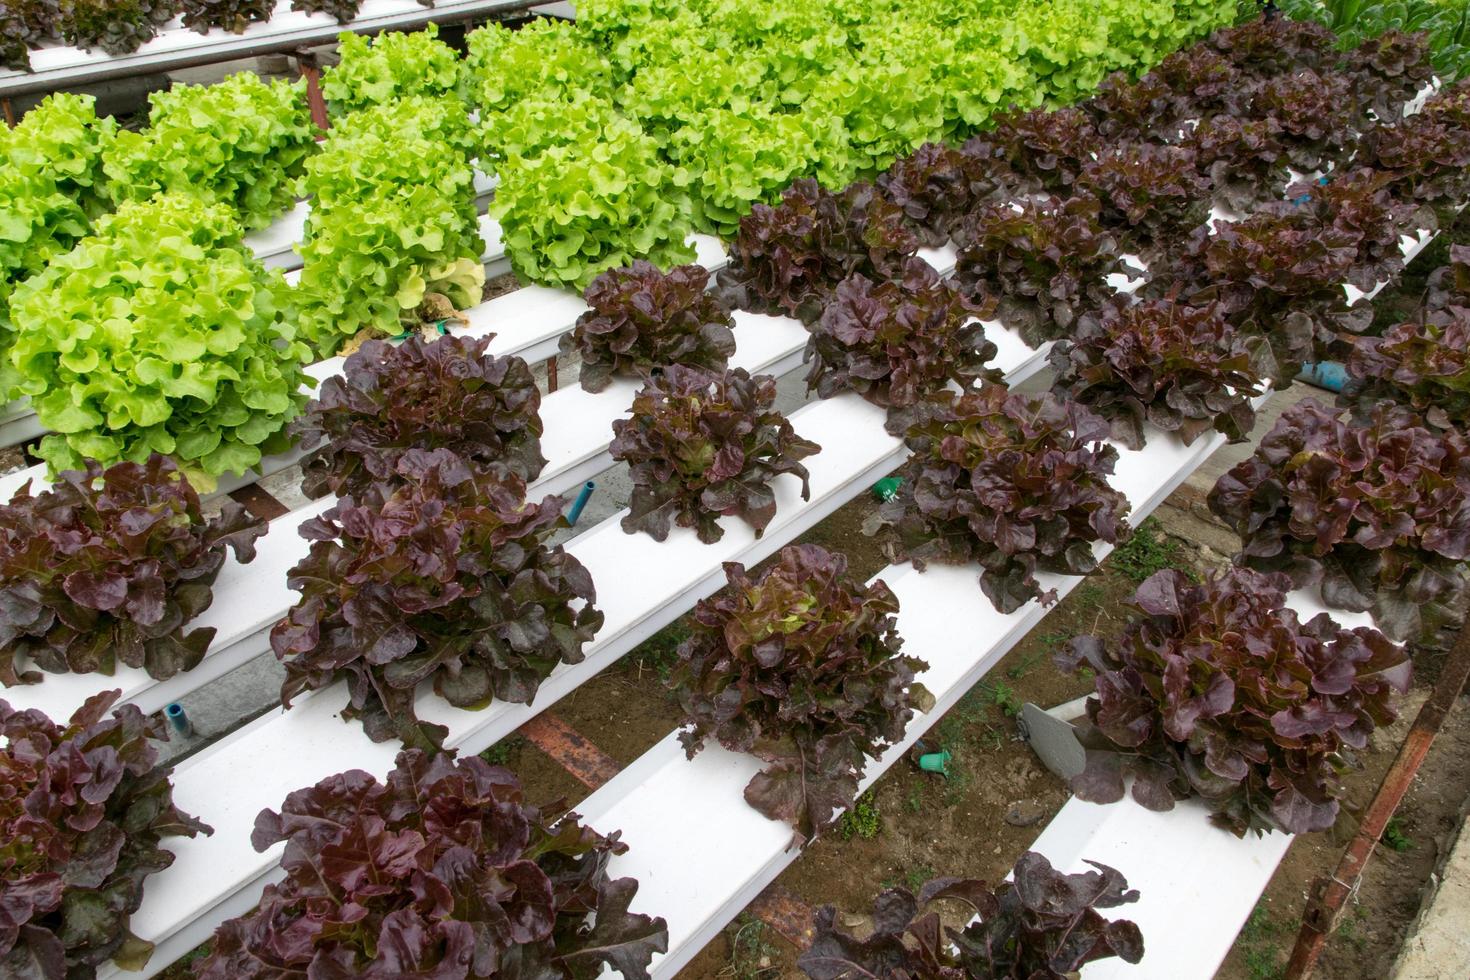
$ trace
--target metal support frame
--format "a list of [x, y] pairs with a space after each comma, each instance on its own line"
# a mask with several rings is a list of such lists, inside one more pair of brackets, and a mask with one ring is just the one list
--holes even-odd
[[227, 496], [243, 506], [251, 515], [268, 522], [290, 513], [290, 509], [256, 482], [233, 490]]
[[302, 49], [292, 52], [291, 56], [296, 61], [299, 73], [306, 83], [308, 103], [312, 120], [319, 130], [324, 132], [330, 129], [330, 119], [321, 87], [321, 72], [318, 58], [313, 52]]
[[1311, 976], [1347, 900], [1355, 893], [1375, 847], [1422, 765], [1450, 709], [1470, 678], [1470, 623], [1460, 633], [1429, 699], [1423, 705], [1375, 797], [1365, 811], [1356, 835], [1344, 852], [1334, 873], [1315, 880], [1285, 975], [1288, 980], [1303, 980]]

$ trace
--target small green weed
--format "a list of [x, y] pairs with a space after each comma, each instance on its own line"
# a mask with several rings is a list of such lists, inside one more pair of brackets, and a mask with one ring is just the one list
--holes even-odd
[[921, 887], [935, 876], [934, 868], [921, 864], [905, 872], [905, 884], [910, 891], [917, 892]]
[[1088, 613], [1100, 612], [1104, 595], [1103, 587], [1093, 582], [1085, 582], [1076, 588], [1074, 595], [1078, 614], [1086, 615]]
[[1196, 578], [1194, 571], [1185, 563], [1180, 542], [1164, 533], [1157, 518], [1149, 517], [1140, 524], [1126, 542], [1116, 548], [1109, 559], [1109, 565], [1136, 583], [1140, 583], [1159, 571], [1171, 568], [1179, 569], [1192, 578]]
[[873, 839], [882, 832], [882, 817], [874, 801], [871, 793], [866, 793], [858, 798], [852, 807], [839, 818], [836, 828], [839, 836], [845, 841], [857, 837], [866, 840]]
[[979, 686], [988, 701], [997, 708], [1007, 717], [1014, 718], [1019, 716], [1023, 705], [1013, 688], [1006, 683], [997, 681], [993, 684], [983, 684]]
[[676, 621], [657, 633], [635, 649], [631, 660], [640, 674], [646, 670], [654, 672], [661, 681], [667, 681], [671, 671], [678, 662], [677, 649], [690, 634], [690, 629], [682, 619]]
[[1029, 652], [1023, 655], [1019, 663], [1006, 669], [1005, 674], [1013, 681], [1022, 679], [1032, 670], [1043, 662], [1043, 654], [1039, 652]]
[[518, 735], [509, 735], [480, 753], [480, 758], [491, 765], [500, 766], [505, 766], [513, 753], [522, 747], [524, 740]]
[[1284, 975], [1282, 958], [1285, 928], [1266, 907], [1258, 904], [1238, 936], [1237, 943], [1241, 950], [1244, 964], [1252, 980], [1280, 980]]
[[1407, 852], [1415, 846], [1412, 838], [1405, 830], [1399, 819], [1396, 815], [1389, 820], [1380, 839], [1381, 844], [1399, 853]]
[[780, 969], [776, 961], [778, 950], [769, 940], [767, 934], [768, 927], [758, 919], [742, 912], [727, 929], [730, 946], [730, 960], [718, 975], [736, 980], [771, 980], [779, 975]]
[[1362, 927], [1367, 919], [1361, 908], [1354, 906], [1350, 913], [1342, 918], [1335, 930], [1335, 936], [1345, 942], [1358, 952], [1362, 952], [1366, 949], [1368, 938]]

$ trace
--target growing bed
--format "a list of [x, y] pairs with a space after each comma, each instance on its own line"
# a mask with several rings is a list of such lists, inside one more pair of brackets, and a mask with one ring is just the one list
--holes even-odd
[[[754, 566], [900, 466], [924, 433], [906, 428], [905, 411], [955, 400], [949, 374], [906, 403], [891, 365], [864, 347], [862, 312], [907, 302], [896, 350], [934, 327], [912, 322], [932, 302], [964, 323], [981, 319], [993, 367], [1011, 387], [1045, 375], [1054, 337], [1067, 344], [1075, 313], [1175, 302], [1189, 274], [1203, 277], [1222, 307], [1252, 317], [1257, 294], [1309, 307], [1307, 335], [1261, 323], [1253, 354], [1272, 347], [1284, 365], [1328, 349], [1310, 316], [1377, 293], [1384, 281], [1367, 273], [1400, 268], [1430, 241], [1431, 233], [1364, 209], [1373, 240], [1323, 246], [1308, 257], [1324, 266], [1352, 250], [1353, 284], [1321, 275], [1318, 267], [1273, 278], [1269, 262], [1250, 269], [1251, 234], [1275, 234], [1271, 248], [1316, 214], [1315, 187], [1302, 194], [1299, 172], [1272, 165], [1259, 208], [1246, 215], [1216, 210], [1186, 244], [1199, 187], [1170, 188], [1182, 231], [1161, 222], [1137, 243], [1153, 257], [1153, 277], [1129, 278], [1129, 255], [1102, 228], [1097, 201], [1036, 159], [1076, 159], [1077, 177], [1100, 156], [1085, 141], [1063, 146], [1081, 113], [1008, 117], [1001, 126], [1032, 127], [1014, 166], [1038, 170], [951, 228], [928, 226], [864, 184], [833, 195], [807, 179], [791, 185], [777, 211], [760, 204], [732, 243], [697, 234], [688, 241], [704, 268], [721, 269], [719, 301], [738, 295], [729, 368], [780, 377], [817, 354], [809, 384], [825, 396], [789, 414], [790, 427], [822, 450], [771, 482], [775, 512], [760, 523], [722, 516], [712, 543], [680, 525], [663, 537], [624, 526], [625, 510], [571, 538], [565, 551], [589, 573], [603, 620], [580, 662], [560, 662], [522, 704], [496, 700], [475, 710], [455, 707], [421, 682], [409, 700], [416, 722], [444, 727], [443, 747], [469, 757], [497, 744], [726, 584], [728, 562]], [[156, 974], [258, 904], [262, 887], [283, 880], [281, 842], [257, 852], [250, 844], [257, 817], [302, 787], [355, 768], [379, 777], [394, 769], [398, 741], [369, 741], [357, 721], [343, 722], [348, 683], [337, 675], [208, 746], [173, 769], [173, 802], [213, 826], [213, 835], [166, 839], [174, 863], [151, 874], [129, 928], [155, 950], [140, 975]], [[639, 882], [631, 910], [667, 920], [667, 951], [653, 957], [652, 974], [671, 977], [796, 857], [791, 826], [746, 804], [763, 762], [712, 744], [690, 760], [674, 732], [586, 799], [578, 809], [589, 826], [622, 833], [629, 849], [612, 857], [607, 869]], [[1099, 859], [1118, 867], [1144, 897], [1121, 914], [1138, 920], [1149, 940], [1139, 972], [1111, 960], [1086, 967], [1084, 976], [1210, 977], [1291, 840], [1284, 832], [1242, 840], [1205, 824], [1206, 810], [1189, 801], [1167, 816], [1126, 803], [1103, 807], [1073, 799], [1044, 832], [1034, 848], [1068, 872]], [[990, 599], [993, 568], [964, 561], [892, 565], [877, 576], [896, 594], [905, 653], [929, 664], [918, 678], [935, 700], [910, 716], [901, 739], [864, 763], [859, 791], [870, 786], [1046, 616], [1051, 606], [1031, 596], [1051, 588], [1065, 596], [1084, 576], [1040, 572], [1004, 613]], [[121, 703], [153, 713], [271, 648], [271, 630], [299, 601], [286, 576], [314, 549], [296, 531], [344, 502], [330, 495], [274, 519], [249, 564], [226, 557], [211, 606], [189, 624], [217, 630], [199, 666], [162, 681], [126, 665], [109, 678], [74, 672], [5, 691], [9, 704], [64, 719], [103, 686], [121, 688]], [[538, 410], [545, 465], [522, 491], [519, 505], [572, 490], [613, 465], [630, 401], [660, 375], [644, 366], [645, 378], [617, 377], [596, 392], [574, 385], [545, 394]], [[609, 272], [582, 298], [568, 289], [534, 284], [468, 309], [454, 336], [492, 339], [487, 353], [536, 360], [587, 341], [586, 323], [601, 313], [594, 298]], [[1116, 468], [1104, 482], [1122, 496], [1135, 527], [1227, 440], [1222, 409], [1188, 411], [1173, 405], [1175, 430], [1189, 420], [1207, 423], [1191, 442], [1149, 420], [1130, 443], [1115, 425]], [[268, 267], [287, 269], [308, 211], [299, 205], [246, 243]], [[255, 473], [222, 477], [214, 494], [237, 489], [300, 461], [300, 450], [265, 457]], [[0, 477], [0, 496], [47, 486], [44, 466]], [[491, 271], [503, 257], [501, 226], [482, 214], [479, 223]], [[1021, 256], [1008, 264], [964, 241], [983, 232]], [[330, 356], [306, 369], [319, 382], [347, 374], [346, 358]], [[410, 17], [398, 0], [369, 0], [362, 17]], [[1319, 593], [1298, 590], [1288, 604], [1305, 618], [1323, 610]], [[16, 407], [0, 426], [22, 440], [39, 431]], [[801, 226], [806, 219], [825, 236], [803, 266]], [[1098, 562], [1112, 550], [1099, 519], [1086, 542]], [[635, 264], [629, 276], [661, 285], [682, 276]], [[246, 40], [289, 31], [290, 16], [248, 29]], [[706, 354], [723, 329], [708, 321], [694, 324]], [[1027, 237], [1060, 230], [1065, 240], [1046, 250]], [[1040, 289], [1032, 281], [1046, 261], [1062, 269]], [[1066, 559], [1079, 574], [1096, 565], [1070, 548]], [[1345, 626], [1372, 625], [1370, 616], [1332, 613]], [[109, 960], [97, 972], [106, 977], [132, 974]], [[921, 250], [914, 225], [943, 243]], [[1209, 250], [1222, 241], [1239, 249], [1224, 259]], [[908, 290], [901, 301], [880, 298], [883, 289]], [[842, 304], [857, 328], [830, 314]], [[1291, 186], [1299, 211], [1278, 199]], [[1036, 225], [1011, 233], [1006, 221]]]

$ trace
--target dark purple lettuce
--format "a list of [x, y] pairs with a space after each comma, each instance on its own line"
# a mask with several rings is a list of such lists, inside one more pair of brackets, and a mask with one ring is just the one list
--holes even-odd
[[30, 51], [57, 37], [63, 17], [60, 0], [3, 0], [0, 4], [0, 67], [18, 71], [31, 71]]
[[604, 271], [589, 286], [584, 295], [590, 309], [579, 317], [572, 332], [561, 335], [561, 352], [577, 354], [581, 358], [580, 383], [586, 391], [597, 392], [606, 389], [614, 376], [632, 378], [645, 377], [652, 369], [674, 364], [723, 371], [736, 347], [732, 331], [735, 324], [728, 307], [715, 295], [706, 291], [710, 273], [696, 264], [677, 267], [665, 274], [648, 261], [636, 260], [631, 266]]
[[1016, 109], [995, 115], [993, 131], [979, 138], [997, 145], [1000, 155], [1016, 175], [1036, 181], [1045, 192], [1067, 194], [1082, 169], [1099, 147], [1099, 137], [1090, 117], [1083, 109], [1075, 107], [1039, 108], [1026, 111]]
[[984, 379], [1001, 380], [999, 373], [984, 366], [997, 355], [997, 347], [986, 339], [980, 319], [993, 313], [993, 304], [980, 305], [968, 299], [964, 292], [917, 256], [905, 265], [902, 278], [875, 283], [858, 273], [843, 281], [812, 331], [805, 354], [812, 363], [806, 384], [824, 399], [851, 389], [874, 404], [889, 410], [888, 431], [900, 436], [907, 425], [907, 409], [951, 383], [968, 390]]
[[1367, 294], [1396, 276], [1405, 268], [1400, 239], [1423, 230], [1434, 230], [1438, 222], [1432, 208], [1399, 199], [1391, 191], [1391, 178], [1367, 168], [1357, 168], [1335, 175], [1326, 184], [1314, 180], [1292, 187], [1287, 193], [1298, 206], [1314, 208], [1321, 221], [1336, 231], [1357, 241], [1357, 259], [1343, 280]]
[[1398, 641], [1435, 642], [1438, 631], [1457, 619], [1453, 611], [1465, 590], [1470, 560], [1470, 442], [1462, 432], [1432, 432], [1408, 409], [1382, 402], [1357, 426], [1311, 399], [1285, 411], [1252, 456], [1223, 475], [1209, 495], [1209, 508], [1242, 536], [1241, 562], [1262, 570], [1287, 572], [1297, 587], [1319, 585], [1327, 605], [1359, 612], [1371, 611], [1380, 629]]
[[1247, 214], [1264, 202], [1279, 200], [1289, 178], [1287, 153], [1276, 129], [1268, 120], [1246, 118], [1228, 114], [1218, 114], [1201, 120], [1185, 138], [1182, 144], [1193, 151], [1197, 172], [1208, 180], [1214, 200], [1223, 206], [1238, 213]]
[[1234, 67], [1250, 79], [1267, 80], [1304, 70], [1318, 72], [1331, 68], [1338, 62], [1337, 37], [1331, 30], [1313, 21], [1299, 21], [1277, 16], [1258, 18], [1231, 28], [1216, 31], [1207, 42], [1226, 57]]
[[183, 15], [183, 25], [204, 35], [213, 27], [241, 35], [250, 24], [266, 22], [273, 15], [276, 5], [275, 0], [177, 0]]
[[1381, 337], [1356, 337], [1346, 365], [1351, 380], [1343, 395], [1360, 420], [1369, 418], [1379, 403], [1387, 399], [1410, 407], [1429, 425], [1445, 431], [1470, 432], [1470, 309], [1454, 306], [1443, 312], [1430, 312], [1423, 320], [1399, 324], [1386, 330]]
[[616, 832], [604, 837], [555, 804], [542, 809], [528, 804], [515, 775], [475, 757], [458, 759], [406, 749], [383, 784], [362, 769], [341, 773], [288, 795], [279, 813], [267, 809], [258, 814], [251, 842], [259, 852], [284, 841], [283, 881], [266, 885], [258, 907], [218, 927], [211, 952], [195, 973], [202, 980], [283, 980], [288, 977], [479, 980], [514, 976], [569, 980], [595, 977], [606, 967], [629, 978], [647, 978], [652, 955], [668, 950], [665, 920], [628, 911], [639, 884], [632, 878], [610, 879], [609, 859], [628, 850]]
[[692, 633], [678, 648], [679, 660], [667, 680], [687, 718], [680, 738], [691, 759], [711, 737], [731, 751], [749, 753], [769, 764], [745, 787], [745, 800], [764, 815], [794, 825], [797, 845], [814, 838], [854, 803], [866, 761], [901, 740], [915, 709], [928, 710], [934, 700], [914, 679], [928, 664], [901, 654], [895, 616], [900, 606], [882, 580], [863, 586], [848, 576], [846, 558], [811, 544], [785, 547], [775, 564], [753, 577], [738, 563], [725, 563], [728, 586], [695, 606]]
[[1101, 82], [1096, 94], [1080, 106], [1090, 115], [1102, 145], [1107, 146], [1120, 142], [1176, 143], [1181, 139], [1186, 116], [1183, 110], [1184, 101], [1165, 77], [1155, 70], [1134, 81], [1126, 72], [1114, 72]]
[[363, 0], [292, 0], [292, 9], [308, 13], [325, 13], [336, 18], [340, 24], [349, 24], [358, 16]]
[[1034, 348], [1069, 334], [1079, 313], [1113, 294], [1104, 277], [1111, 273], [1127, 271], [1115, 236], [1100, 226], [1100, 203], [1089, 194], [1079, 194], [1064, 200], [1056, 197], [1028, 201], [1019, 206], [999, 202], [973, 213], [961, 233], [955, 279], [975, 297], [996, 297], [996, 316], [1003, 324], [1020, 332], [1025, 342]]
[[974, 154], [939, 143], [924, 143], [912, 155], [898, 158], [877, 180], [877, 186], [886, 198], [901, 209], [907, 226], [925, 246], [938, 247], [948, 243], [964, 217], [977, 206], [1005, 192], [1007, 171], [1005, 167]]
[[1453, 306], [1470, 307], [1470, 245], [1451, 244], [1448, 262], [1429, 275], [1425, 307], [1431, 311], [1442, 311]]
[[1384, 401], [1394, 401], [1413, 409], [1421, 421], [1432, 428], [1463, 433], [1470, 432], [1470, 310], [1457, 304], [1442, 309], [1427, 306], [1421, 318], [1391, 327], [1379, 337], [1354, 337], [1354, 348], [1347, 365], [1351, 378], [1338, 403], [1355, 407], [1355, 421], [1366, 419]]
[[1108, 804], [1124, 797], [1126, 775], [1132, 777], [1132, 798], [1151, 810], [1170, 810], [1176, 800], [1198, 795], [1209, 806], [1214, 822], [1238, 835], [1277, 829], [1292, 833], [1327, 830], [1335, 823], [1343, 790], [1339, 773], [1357, 764], [1353, 752], [1365, 748], [1374, 729], [1392, 722], [1391, 694], [1407, 690], [1411, 669], [1405, 651], [1371, 628], [1342, 629], [1325, 612], [1304, 623], [1284, 604], [1289, 578], [1236, 567], [1193, 584], [1183, 572], [1167, 568], [1144, 581], [1128, 605], [1132, 617], [1113, 644], [1095, 636], [1076, 637], [1057, 657], [1061, 668], [1095, 670], [1096, 695], [1086, 703], [1090, 726], [1081, 731], [1087, 766], [1071, 783], [1081, 799]]
[[901, 275], [902, 265], [921, 247], [918, 239], [908, 228], [902, 208], [883, 197], [870, 183], [856, 182], [835, 196], [807, 177], [793, 182], [775, 208], [758, 202], [741, 222], [736, 239], [730, 246], [730, 264], [716, 276], [720, 291], [732, 307], [754, 312], [797, 317], [807, 324], [815, 321], [838, 284], [855, 271], [875, 280]]
[[1237, 113], [1250, 92], [1250, 83], [1230, 58], [1206, 43], [1199, 43], [1169, 54], [1145, 77], [1156, 77], [1168, 85], [1178, 106], [1178, 115], [1185, 119], [1204, 119], [1218, 115], [1231, 115]]
[[1327, 225], [1315, 209], [1284, 202], [1259, 209], [1251, 218], [1237, 222], [1215, 222], [1213, 230], [1201, 227], [1173, 265], [1162, 269], [1144, 289], [1147, 296], [1173, 295], [1182, 286], [1182, 296], [1191, 306], [1217, 304], [1230, 321], [1243, 331], [1265, 336], [1271, 347], [1277, 370], [1273, 380], [1279, 387], [1289, 385], [1305, 363], [1325, 360], [1337, 353], [1339, 332], [1360, 333], [1371, 322], [1371, 308], [1362, 300], [1349, 307], [1342, 285], [1357, 264], [1360, 239], [1356, 232]]
[[1118, 458], [1117, 449], [1102, 442], [1109, 435], [1109, 424], [1084, 406], [1052, 396], [1012, 393], [1000, 384], [960, 396], [946, 394], [920, 406], [919, 420], [909, 429], [908, 443], [913, 453], [903, 467], [900, 491], [874, 514], [865, 528], [871, 534], [884, 525], [892, 529], [883, 547], [893, 561], [910, 560], [922, 571], [928, 561], [979, 564], [981, 589], [1001, 613], [1010, 613], [1034, 598], [1047, 603], [1055, 600], [1055, 590], [1042, 591], [1036, 571], [1083, 575], [1098, 567], [1092, 546], [1098, 541], [1115, 543], [1127, 533], [1128, 500], [1107, 482]]
[[620, 524], [627, 533], [645, 532], [660, 542], [666, 539], [673, 525], [694, 529], [702, 542], [713, 543], [724, 537], [718, 518], [735, 515], [753, 528], [757, 539], [776, 514], [776, 498], [770, 484], [778, 474], [790, 474], [802, 480], [802, 499], [809, 499], [808, 471], [799, 461], [820, 451], [819, 445], [799, 437], [787, 419], [774, 409], [776, 382], [770, 375], [751, 376], [744, 369], [716, 372], [674, 365], [650, 379], [636, 395], [631, 408], [632, 418], [613, 421], [612, 459], [628, 463], [633, 486], [628, 513]]
[[320, 517], [305, 522], [299, 532], [312, 543], [310, 553], [292, 569], [287, 582], [302, 598], [272, 631], [270, 644], [287, 669], [281, 699], [287, 707], [295, 696], [345, 680], [350, 698], [343, 719], [359, 719], [374, 742], [397, 738], [420, 747], [440, 744], [445, 729], [418, 720], [414, 710], [418, 684], [432, 680], [435, 692], [457, 707], [476, 710], [498, 701], [529, 703], [542, 681], [560, 664], [581, 662], [584, 647], [603, 623], [589, 573], [572, 555], [546, 541], [564, 522], [560, 497], [529, 504], [521, 480], [479, 472], [445, 449], [404, 453], [394, 483], [375, 485], [360, 499], [346, 497]]
[[142, 970], [154, 947], [130, 932], [130, 917], [141, 905], [146, 878], [171, 866], [175, 855], [161, 844], [162, 838], [212, 833], [209, 827], [174, 807], [169, 767], [159, 765], [155, 740], [168, 740], [167, 728], [160, 717], [148, 718], [134, 705], [125, 705], [108, 715], [121, 693], [115, 690], [92, 696], [62, 727], [36, 709], [17, 711], [0, 699], [0, 919], [0, 975], [18, 980], [71, 980], [91, 976], [110, 959], [124, 970]]
[[1234, 442], [1246, 441], [1256, 419], [1251, 399], [1262, 393], [1264, 378], [1270, 375], [1269, 349], [1259, 337], [1242, 334], [1229, 324], [1216, 306], [1194, 307], [1168, 300], [1133, 302], [1122, 298], [1099, 313], [1083, 315], [1071, 340], [1058, 341], [1048, 357], [1056, 375], [1052, 390], [1060, 397], [1078, 402], [1110, 421], [1112, 437], [1134, 450], [1144, 447], [1145, 423], [1175, 434], [1187, 445], [1212, 428]]
[[1100, 223], [1117, 234], [1123, 247], [1151, 259], [1208, 218], [1210, 207], [1210, 184], [1198, 171], [1193, 149], [1149, 143], [1119, 143], [1101, 150], [1096, 159], [1087, 161], [1077, 179], [1077, 187], [1094, 195], [1101, 202]]
[[1352, 152], [1356, 132], [1367, 124], [1366, 107], [1357, 103], [1351, 81], [1343, 74], [1329, 71], [1318, 74], [1309, 70], [1299, 70], [1267, 79], [1253, 94], [1245, 111], [1247, 118], [1266, 120], [1290, 163], [1299, 172], [1327, 169], [1346, 160]]
[[1427, 100], [1423, 110], [1394, 123], [1375, 126], [1363, 134], [1355, 163], [1386, 173], [1397, 196], [1433, 207], [1448, 219], [1470, 194], [1470, 86], [1462, 81], [1459, 85], [1448, 88]]
[[119, 663], [145, 671], [155, 680], [165, 680], [200, 663], [213, 637], [214, 627], [185, 631], [185, 626], [211, 605], [213, 584], [230, 548], [241, 564], [254, 560], [255, 542], [268, 528], [236, 502], [225, 499], [216, 516], [205, 519], [197, 494], [170, 459], [154, 453], [145, 465], [122, 461], [106, 469], [92, 460], [86, 470], [62, 472], [52, 487], [32, 497], [29, 481], [0, 512], [0, 682], [7, 686], [41, 682], [44, 672], [115, 674]]
[[178, 10], [178, 3], [173, 0], [67, 0], [61, 7], [59, 33], [64, 43], [88, 50], [99, 48], [111, 55], [122, 55], [134, 52], [143, 44], [157, 36], [160, 27], [168, 22]]
[[474, 467], [531, 481], [538, 477], [546, 462], [539, 449], [543, 427], [539, 414], [541, 396], [528, 365], [518, 357], [496, 357], [485, 353], [493, 334], [477, 339], [444, 336], [428, 342], [416, 335], [399, 345], [371, 339], [346, 359], [342, 374], [328, 379], [291, 428], [308, 454], [302, 462], [304, 494], [313, 499], [324, 495], [361, 496], [373, 483], [395, 480], [398, 461], [410, 450], [448, 449]]
[[[1136, 924], [1127, 920], [1108, 921], [1095, 910], [1118, 907], [1138, 900], [1138, 892], [1128, 890], [1126, 879], [1110, 866], [1088, 861], [1096, 871], [1068, 875], [1054, 869], [1043, 855], [1028, 850], [1017, 862], [1011, 879], [992, 888], [979, 879], [935, 878], [924, 885], [917, 897], [901, 886], [885, 890], [874, 903], [873, 931], [862, 940], [837, 925], [836, 909], [829, 904], [816, 911], [814, 941], [797, 964], [813, 980], [843, 980], [858, 977], [1012, 980], [1066, 980], [1088, 963], [1116, 956], [1137, 964], [1144, 954], [1143, 938]], [[934, 901], [953, 900], [968, 906], [964, 929], [944, 928], [937, 912], [918, 913]]]
[[1355, 49], [1347, 53], [1342, 67], [1352, 80], [1358, 102], [1371, 107], [1379, 120], [1396, 120], [1402, 117], [1405, 105], [1431, 82], [1435, 73], [1430, 57], [1429, 35], [1422, 32], [1412, 34], [1391, 30], [1375, 37], [1366, 39]]

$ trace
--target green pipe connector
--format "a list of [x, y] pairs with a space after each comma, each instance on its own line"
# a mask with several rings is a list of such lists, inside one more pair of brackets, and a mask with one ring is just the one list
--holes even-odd
[[918, 762], [920, 770], [937, 773], [947, 776], [949, 763], [952, 758], [952, 754], [946, 750], [921, 755]]
[[871, 491], [875, 498], [882, 502], [887, 502], [897, 495], [902, 480], [898, 477], [889, 477], [878, 481], [872, 486]]
[[[396, 341], [405, 341], [415, 333], [414, 328], [407, 328], [399, 334], [393, 336], [389, 339]], [[440, 320], [435, 325], [438, 335], [442, 336], [447, 335], [448, 329], [446, 325], [449, 320]]]

